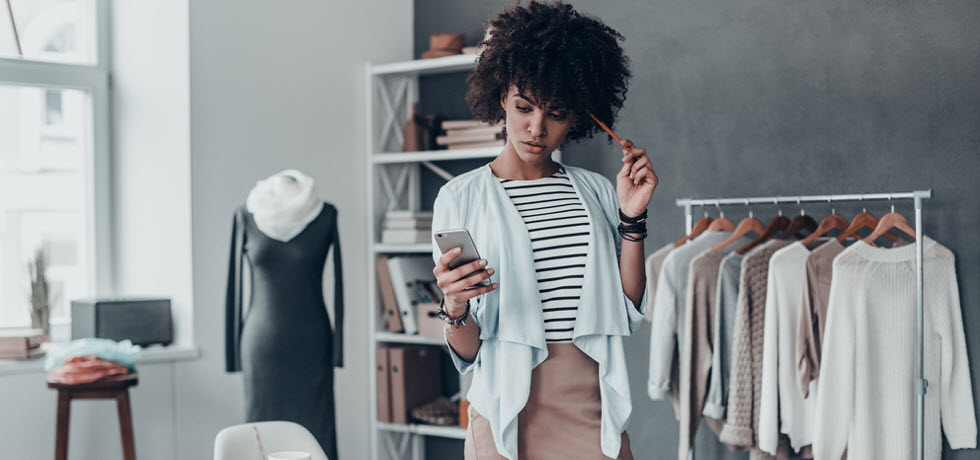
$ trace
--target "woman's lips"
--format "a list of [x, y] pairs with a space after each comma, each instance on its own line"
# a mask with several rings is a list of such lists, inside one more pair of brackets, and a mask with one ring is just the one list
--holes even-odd
[[532, 153], [538, 153], [542, 152], [545, 148], [545, 146], [529, 143], [525, 141], [526, 142], [522, 142], [527, 150]]

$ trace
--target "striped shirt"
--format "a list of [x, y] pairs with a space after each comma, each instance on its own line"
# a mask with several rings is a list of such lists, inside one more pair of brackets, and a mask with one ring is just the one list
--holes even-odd
[[559, 171], [551, 176], [533, 180], [500, 180], [527, 227], [531, 241], [539, 295], [543, 309], [546, 342], [570, 342], [573, 335], [574, 325], [584, 277], [590, 227], [586, 212], [563, 168], [559, 167]]

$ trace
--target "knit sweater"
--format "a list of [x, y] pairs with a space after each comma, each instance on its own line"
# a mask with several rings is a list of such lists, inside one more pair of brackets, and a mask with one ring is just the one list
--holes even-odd
[[[850, 460], [882, 459], [901, 460], [914, 458], [916, 450], [916, 398], [914, 382], [918, 374], [916, 249], [915, 245], [888, 249], [874, 247], [858, 241], [838, 255], [833, 264], [833, 282], [830, 293], [817, 394], [816, 428], [814, 446], [815, 459], [838, 459], [846, 447]], [[961, 315], [954, 256], [951, 251], [928, 237], [923, 237], [924, 283], [925, 377], [929, 382], [925, 405], [925, 458], [939, 460], [942, 453], [941, 428], [953, 449], [976, 448], [977, 430], [969, 365]]]
[[[787, 434], [795, 452], [812, 443], [815, 398], [804, 399], [797, 387], [796, 338], [802, 305], [801, 292], [804, 274], [804, 265], [811, 250], [827, 241], [825, 237], [807, 246], [797, 241], [775, 252], [770, 261], [768, 275], [763, 346], [762, 383], [758, 436], [760, 449], [771, 454], [776, 454], [780, 432]], [[816, 382], [810, 383], [815, 388]]]
[[792, 242], [776, 238], [758, 246], [745, 255], [741, 268], [738, 302], [733, 333], [731, 375], [726, 423], [719, 437], [722, 442], [733, 446], [758, 447], [758, 426], [762, 377], [761, 369], [763, 348], [766, 294], [769, 262], [774, 252], [786, 246]]
[[[832, 262], [846, 247], [835, 238], [830, 239], [812, 251], [806, 258], [804, 282], [802, 289], [802, 310], [798, 320], [798, 326], [796, 350], [798, 389], [805, 398], [809, 396], [810, 382], [819, 376], [821, 349], [832, 277]], [[905, 239], [899, 239], [892, 247], [899, 247], [909, 244]]]
[[[654, 299], [661, 270], [663, 263], [667, 256], [675, 247], [672, 241], [658, 249], [647, 258], [645, 264], [647, 295], [647, 299]], [[652, 321], [653, 315], [653, 308], [648, 306], [646, 317], [646, 321]]]

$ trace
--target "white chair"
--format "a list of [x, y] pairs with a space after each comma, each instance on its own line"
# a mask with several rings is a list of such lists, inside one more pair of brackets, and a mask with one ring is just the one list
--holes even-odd
[[312, 460], [329, 460], [313, 435], [305, 428], [297, 423], [285, 421], [271, 421], [242, 424], [224, 428], [215, 436], [214, 460], [266, 460], [262, 455], [262, 451], [267, 455], [277, 452], [286, 451], [299, 451], [311, 453]]

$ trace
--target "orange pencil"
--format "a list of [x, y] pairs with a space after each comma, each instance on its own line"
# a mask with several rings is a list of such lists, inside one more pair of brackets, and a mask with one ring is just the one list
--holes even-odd
[[591, 111], [587, 110], [586, 111], [596, 122], [602, 128], [615, 140], [621, 145], [622, 141], [616, 134], [594, 115]]

